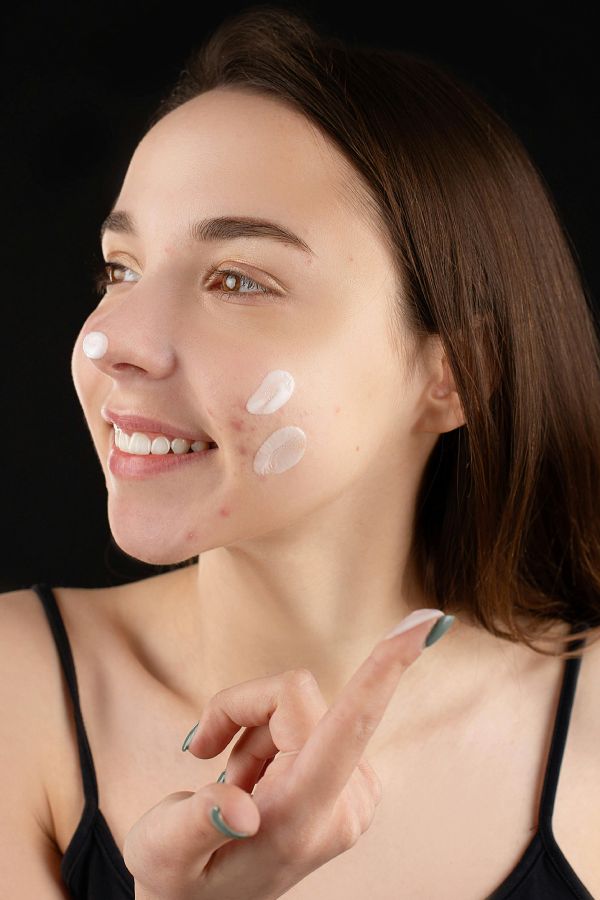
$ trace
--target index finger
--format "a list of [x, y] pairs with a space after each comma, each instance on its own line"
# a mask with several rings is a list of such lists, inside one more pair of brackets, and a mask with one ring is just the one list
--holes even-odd
[[444, 618], [444, 613], [438, 609], [415, 610], [400, 624], [409, 629], [393, 637], [380, 640], [371, 653], [351, 677], [334, 703], [322, 717], [299, 752], [290, 775], [293, 789], [305, 802], [314, 796], [321, 803], [334, 803], [363, 756], [369, 741], [378, 726], [404, 672], [422, 653], [424, 641], [437, 619]]

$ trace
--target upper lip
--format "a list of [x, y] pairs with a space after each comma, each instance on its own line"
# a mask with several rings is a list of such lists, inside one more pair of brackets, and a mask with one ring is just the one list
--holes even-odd
[[102, 416], [105, 421], [114, 423], [128, 433], [136, 431], [147, 433], [152, 432], [162, 434], [170, 438], [180, 437], [193, 442], [199, 440], [214, 443], [213, 439], [200, 429], [190, 432], [187, 426], [180, 426], [175, 423], [144, 416], [136, 413], [117, 412], [104, 407], [100, 410]]

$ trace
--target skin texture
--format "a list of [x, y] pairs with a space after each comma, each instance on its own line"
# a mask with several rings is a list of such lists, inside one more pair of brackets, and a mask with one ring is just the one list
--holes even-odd
[[[413, 379], [390, 343], [388, 309], [400, 287], [383, 239], [347, 190], [349, 180], [360, 191], [359, 179], [333, 144], [297, 112], [272, 98], [221, 88], [197, 97], [159, 121], [136, 147], [114, 208], [134, 215], [139, 237], [106, 232], [102, 243], [105, 259], [131, 267], [123, 283], [113, 284], [82, 326], [72, 353], [72, 376], [106, 480], [109, 522], [115, 541], [128, 555], [153, 564], [175, 563], [201, 553], [199, 564], [163, 577], [152, 624], [139, 623], [164, 659], [186, 671], [176, 689], [191, 705], [225, 686], [297, 666], [312, 670], [329, 705], [377, 640], [413, 609], [436, 605], [421, 592], [409, 556], [415, 499], [424, 466], [440, 434], [461, 426], [464, 421], [452, 378], [436, 338], [425, 341]], [[118, 480], [107, 468], [113, 430], [99, 414], [103, 406], [177, 421], [205, 431], [220, 445], [210, 462], [141, 481]], [[187, 236], [188, 224], [205, 216], [259, 216], [284, 224], [308, 243], [312, 255], [271, 239], [248, 238], [199, 243]], [[274, 430], [291, 425], [303, 429], [307, 441], [303, 459], [283, 473], [259, 477], [252, 468], [257, 449]], [[281, 369], [292, 373], [296, 385], [290, 400], [270, 415], [251, 415], [244, 406], [269, 371]], [[231, 265], [278, 294], [275, 298], [241, 288], [223, 297], [223, 277], [210, 274]], [[465, 659], [459, 619], [435, 653], [438, 674], [453, 657]], [[108, 336], [108, 350], [101, 359], [88, 359], [81, 340], [91, 330]], [[155, 676], [164, 681], [158, 661]]]

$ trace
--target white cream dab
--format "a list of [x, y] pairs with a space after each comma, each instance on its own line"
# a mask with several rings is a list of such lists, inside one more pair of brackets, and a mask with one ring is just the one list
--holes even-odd
[[97, 359], [103, 357], [106, 352], [108, 345], [108, 338], [103, 332], [97, 331], [92, 331], [87, 333], [83, 340], [83, 350], [86, 356], [91, 359]]
[[304, 456], [307, 440], [304, 431], [296, 426], [286, 426], [275, 431], [266, 439], [257, 452], [254, 461], [254, 470], [258, 475], [276, 474], [286, 471], [297, 463]]
[[285, 370], [273, 370], [267, 374], [258, 388], [247, 401], [246, 408], [248, 412], [255, 414], [266, 414], [274, 412], [286, 403], [292, 395], [295, 385], [293, 376]]

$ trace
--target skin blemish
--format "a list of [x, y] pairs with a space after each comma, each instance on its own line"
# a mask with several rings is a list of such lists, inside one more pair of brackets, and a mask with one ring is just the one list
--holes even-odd
[[230, 420], [230, 424], [233, 429], [239, 432], [244, 430], [245, 428], [245, 424], [239, 419], [232, 419], [234, 420]]
[[219, 515], [222, 517], [229, 517], [231, 512], [230, 508], [225, 507], [221, 507], [219, 510]]

